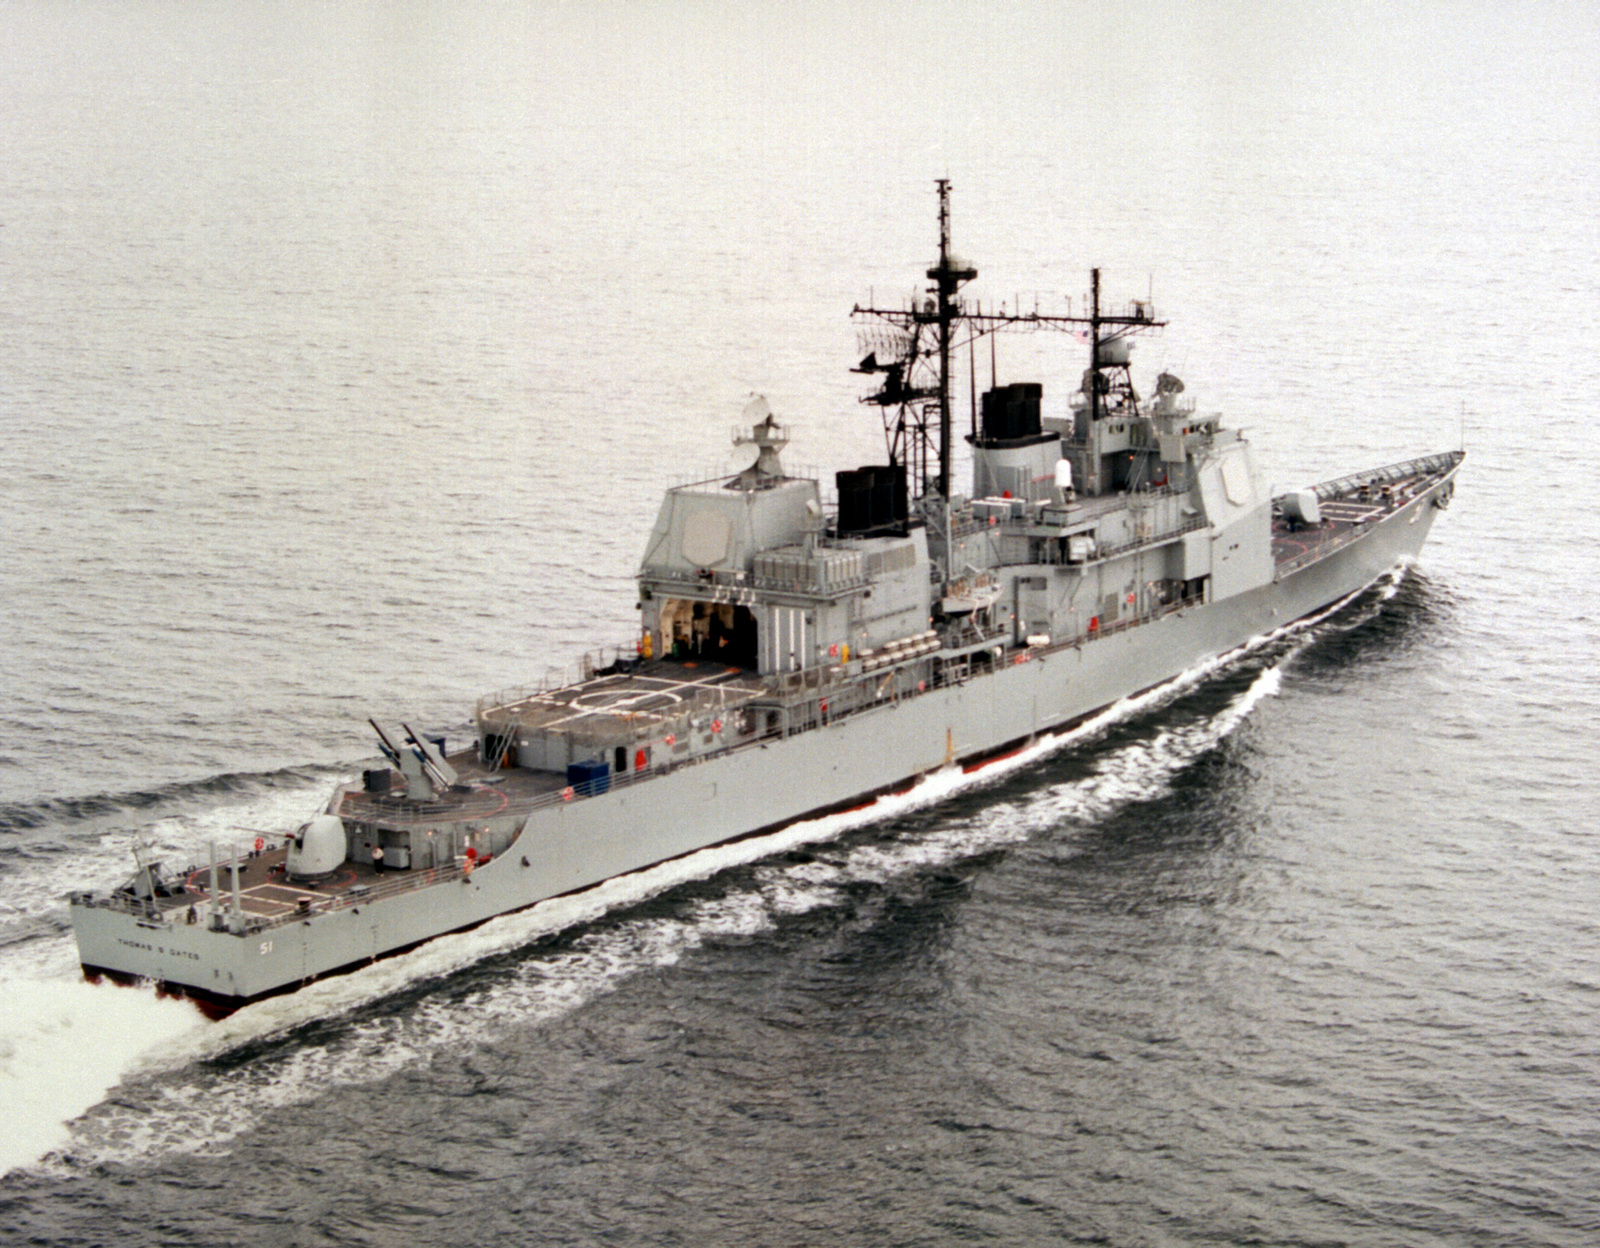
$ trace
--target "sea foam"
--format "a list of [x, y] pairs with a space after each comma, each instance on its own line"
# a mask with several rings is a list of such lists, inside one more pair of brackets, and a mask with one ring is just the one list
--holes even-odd
[[0, 1017], [0, 1101], [7, 1109], [7, 1130], [0, 1134], [0, 1173], [31, 1163], [70, 1141], [69, 1123], [98, 1102], [154, 1050], [169, 1045], [185, 1033], [202, 1031], [208, 1024], [189, 1003], [158, 997], [152, 989], [114, 989], [73, 980], [33, 981], [9, 981], [0, 987], [6, 1006]]

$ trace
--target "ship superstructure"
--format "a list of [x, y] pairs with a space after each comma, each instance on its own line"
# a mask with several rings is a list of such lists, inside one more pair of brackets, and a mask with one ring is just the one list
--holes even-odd
[[[902, 308], [856, 308], [866, 351], [856, 370], [878, 384], [864, 401], [884, 414], [887, 462], [837, 472], [829, 498], [819, 480], [784, 469], [788, 431], [759, 397], [745, 408], [737, 471], [669, 489], [644, 549], [638, 639], [586, 659], [575, 679], [505, 690], [479, 700], [473, 742], [457, 749], [410, 728], [375, 725], [385, 763], [335, 792], [324, 812], [277, 844], [172, 873], [144, 855], [122, 889], [70, 899], [81, 960], [88, 974], [150, 979], [224, 1010], [662, 860], [867, 800], [945, 766], [972, 767], [1352, 595], [1418, 551], [1436, 513], [1449, 502], [1462, 453], [1433, 455], [1271, 498], [1243, 437], [1198, 410], [1179, 379], [1163, 372], [1143, 400], [1130, 372], [1132, 338], [1162, 325], [1147, 302], [1103, 309], [1098, 270], [1082, 315], [982, 311], [960, 295], [977, 270], [951, 253], [948, 183], [939, 182], [940, 250], [926, 289]], [[985, 337], [1017, 327], [1060, 330], [1087, 353], [1081, 384], [1063, 416], [1046, 415], [1041, 384], [1015, 381], [970, 396], [971, 494], [953, 488], [952, 358]]]

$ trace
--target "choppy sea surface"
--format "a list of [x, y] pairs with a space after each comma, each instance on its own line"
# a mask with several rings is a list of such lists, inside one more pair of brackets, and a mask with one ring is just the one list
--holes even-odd
[[[44, 1244], [959, 1244], [1586, 1245], [1600, 1242], [1600, 807], [1594, 779], [1600, 692], [1600, 524], [1596, 520], [1600, 14], [1585, 6], [804, 5], [775, 12], [699, 3], [344, 6], [10, 0], [0, 6], [0, 1172], [0, 1242]], [[851, 305], [912, 294], [938, 243], [933, 179], [952, 179], [956, 248], [981, 271], [973, 295], [1012, 307], [1081, 299], [1093, 264], [1117, 297], [1152, 296], [1171, 328], [1137, 349], [1136, 378], [1168, 368], [1248, 435], [1279, 486], [1466, 444], [1467, 467], [1420, 561], [1328, 616], [1034, 749], [976, 788], [936, 776], [905, 798], [617, 880], [209, 1024], [184, 1004], [79, 982], [63, 896], [121, 881], [138, 831], [179, 859], [303, 819], [374, 754], [367, 715], [466, 733], [473, 699], [632, 635], [635, 568], [662, 489], [720, 465], [746, 397], [759, 391], [797, 432], [787, 459], [828, 472], [876, 457], [881, 433], [859, 404]], [[1082, 363], [1056, 340], [1003, 343], [998, 367], [1063, 404]]]

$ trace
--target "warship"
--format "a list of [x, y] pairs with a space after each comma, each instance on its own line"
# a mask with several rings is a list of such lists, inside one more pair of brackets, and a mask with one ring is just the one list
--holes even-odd
[[[69, 897], [81, 967], [90, 978], [148, 982], [193, 999], [214, 1016], [528, 906], [724, 842], [868, 803], [942, 769], [978, 770], [1100, 711], [1347, 600], [1417, 555], [1437, 513], [1450, 502], [1463, 451], [1431, 455], [1272, 496], [1242, 435], [1199, 410], [1180, 379], [1163, 371], [1143, 398], [1130, 372], [1133, 338], [1164, 326], [1148, 301], [1103, 306], [1097, 269], [1078, 314], [981, 308], [961, 293], [978, 273], [951, 251], [949, 183], [939, 182], [939, 258], [905, 306], [854, 308], [864, 354], [856, 367], [883, 422], [887, 462], [836, 472], [831, 488], [782, 464], [788, 433], [761, 398], [751, 400], [728, 473], [667, 490], [638, 569], [639, 636], [584, 660], [573, 678], [502, 690], [476, 703], [474, 740], [458, 748], [403, 723], [376, 729], [382, 763], [337, 788], [322, 813], [283, 837], [174, 871], [136, 840], [134, 875], [120, 888]], [[1080, 389], [1047, 415], [1040, 382], [996, 382], [977, 395], [976, 343], [1014, 329], [1056, 331], [1087, 355]], [[952, 359], [969, 356], [971, 493], [954, 489]]]

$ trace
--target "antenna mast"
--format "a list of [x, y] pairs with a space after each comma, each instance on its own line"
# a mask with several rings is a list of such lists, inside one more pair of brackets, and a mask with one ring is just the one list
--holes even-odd
[[938, 378], [939, 464], [938, 493], [947, 501], [951, 495], [950, 347], [954, 324], [962, 314], [955, 296], [960, 286], [976, 277], [976, 270], [951, 256], [950, 233], [949, 179], [939, 179], [937, 183], [939, 196], [940, 249], [938, 266], [927, 271], [927, 277], [936, 282], [937, 301], [935, 311], [937, 319], [939, 358]]
[[[938, 262], [925, 273], [934, 284], [923, 298], [900, 310], [855, 307], [854, 316], [873, 319], [889, 328], [862, 332], [867, 354], [854, 372], [887, 374], [880, 390], [862, 401], [882, 406], [891, 464], [906, 462], [918, 496], [935, 492], [946, 501], [951, 496], [951, 425], [950, 361], [955, 327], [965, 315], [955, 293], [978, 272], [951, 254], [949, 179], [938, 179], [940, 242]], [[929, 418], [937, 422], [937, 478], [930, 481], [927, 459], [932, 441]], [[930, 329], [936, 343], [926, 341]]]
[[[860, 401], [882, 408], [890, 464], [905, 464], [915, 498], [936, 495], [946, 504], [951, 499], [952, 435], [950, 364], [957, 326], [965, 323], [969, 348], [976, 339], [1008, 329], [1088, 329], [1091, 382], [1086, 386], [1092, 418], [1097, 422], [1107, 410], [1102, 387], [1111, 388], [1101, 369], [1119, 368], [1125, 382], [1127, 354], [1111, 345], [1126, 334], [1164, 324], [1154, 319], [1149, 304], [1135, 302], [1128, 313], [1106, 312], [1100, 306], [1100, 270], [1093, 270], [1089, 315], [973, 311], [965, 309], [957, 292], [978, 273], [951, 250], [950, 180], [938, 179], [940, 241], [937, 264], [925, 272], [932, 285], [903, 309], [855, 306], [851, 316], [865, 323], [859, 331], [864, 357], [852, 372], [885, 375], [878, 390]], [[936, 477], [929, 472], [930, 451], [937, 456]], [[937, 421], [937, 436], [929, 426]]]

